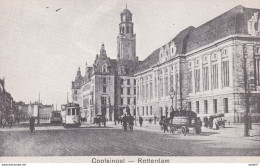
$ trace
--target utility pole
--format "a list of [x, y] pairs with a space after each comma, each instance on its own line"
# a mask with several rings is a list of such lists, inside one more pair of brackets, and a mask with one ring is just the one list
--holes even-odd
[[249, 106], [250, 102], [249, 104], [249, 95], [248, 78], [248, 74], [247, 67], [246, 65], [248, 56], [247, 47], [248, 46], [244, 45], [244, 49], [242, 50], [244, 50], [243, 61], [244, 65], [243, 63], [243, 69], [244, 79], [243, 77], [244, 85], [245, 101], [244, 122], [244, 136], [247, 137], [249, 136], [249, 127], [248, 120]]
[[38, 114], [37, 119], [37, 124], [40, 124], [40, 92], [39, 92], [38, 105], [38, 111], [37, 109], [38, 113], [37, 116]]
[[68, 96], [68, 91], [67, 94], [67, 105], [69, 103]]

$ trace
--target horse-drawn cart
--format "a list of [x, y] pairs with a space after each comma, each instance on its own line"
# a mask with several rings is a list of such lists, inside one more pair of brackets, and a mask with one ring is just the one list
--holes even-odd
[[170, 132], [174, 134], [175, 133], [176, 133], [178, 129], [181, 129], [181, 133], [185, 136], [191, 130], [195, 130], [197, 135], [201, 133], [201, 129], [202, 123], [200, 119], [201, 118], [198, 118], [196, 113], [191, 111], [176, 111], [174, 115], [174, 117], [171, 123], [169, 124], [170, 128]]

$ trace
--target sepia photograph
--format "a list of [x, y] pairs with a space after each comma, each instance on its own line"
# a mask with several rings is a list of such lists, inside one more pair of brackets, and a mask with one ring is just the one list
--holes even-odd
[[136, 0], [22, 0], [0, 0], [0, 164], [8, 157], [17, 157], [21, 159], [40, 157], [62, 158], [69, 157], [65, 162], [80, 161], [77, 157], [87, 157], [89, 163], [174, 163], [174, 157], [182, 157], [183, 162], [190, 157], [219, 157], [226, 159], [233, 156], [240, 160], [244, 157], [260, 157], [260, 2], [256, 0], [247, 1], [243, 0], [230, 1], [220, 0], [146, 0], [142, 1]]

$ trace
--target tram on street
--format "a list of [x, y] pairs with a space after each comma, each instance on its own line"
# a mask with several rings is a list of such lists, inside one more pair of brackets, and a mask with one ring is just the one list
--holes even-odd
[[61, 123], [62, 122], [61, 111], [52, 111], [51, 116], [51, 123]]
[[80, 109], [79, 104], [73, 103], [70, 103], [62, 105], [62, 109], [61, 113], [62, 117], [62, 123], [64, 127], [70, 126], [74, 126], [79, 127], [81, 125], [80, 120]]

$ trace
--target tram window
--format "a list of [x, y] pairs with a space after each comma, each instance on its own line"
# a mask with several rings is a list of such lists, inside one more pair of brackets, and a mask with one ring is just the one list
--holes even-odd
[[71, 109], [68, 109], [68, 115], [71, 115]]
[[79, 109], [76, 109], [76, 115], [79, 115]]
[[72, 108], [72, 115], [75, 115], [75, 108]]

